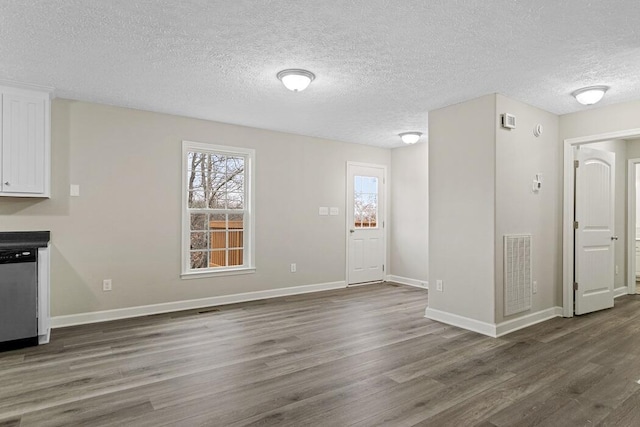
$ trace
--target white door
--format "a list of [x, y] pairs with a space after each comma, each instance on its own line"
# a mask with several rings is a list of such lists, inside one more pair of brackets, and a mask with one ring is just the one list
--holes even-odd
[[2, 180], [1, 188], [3, 192], [20, 193], [43, 193], [45, 189], [45, 100], [41, 97], [24, 95], [2, 94]]
[[615, 234], [614, 225], [615, 153], [581, 147], [577, 149], [576, 158], [578, 162], [575, 175], [575, 213], [577, 225], [575, 232], [575, 282], [577, 286], [575, 293], [575, 314], [582, 314], [613, 307], [614, 279], [614, 244]]
[[348, 258], [347, 262], [348, 272], [348, 284], [354, 284], [380, 281], [384, 280], [385, 240], [384, 219], [385, 197], [385, 167], [379, 166], [347, 163], [347, 222]]

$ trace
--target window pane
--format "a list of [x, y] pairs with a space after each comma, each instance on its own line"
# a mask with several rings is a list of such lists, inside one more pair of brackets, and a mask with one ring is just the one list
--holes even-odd
[[190, 261], [191, 269], [199, 269], [206, 268], [208, 267], [207, 262], [207, 252], [199, 251], [195, 252], [191, 252], [190, 257]]
[[190, 217], [190, 229], [193, 230], [205, 230], [206, 228], [206, 224], [207, 214], [191, 214]]
[[221, 175], [220, 173], [216, 173], [211, 175], [210, 184], [210, 186], [212, 193], [224, 193], [224, 189], [226, 181], [226, 177], [223, 172]]
[[204, 161], [206, 157], [206, 154], [202, 153], [190, 152], [188, 154], [187, 163], [188, 169], [189, 171], [196, 170], [202, 170], [202, 166]]
[[205, 206], [205, 196], [204, 191], [199, 190], [195, 190], [193, 191], [189, 191], [188, 196], [188, 207], [191, 208], [204, 208]]
[[203, 176], [201, 172], [196, 170], [192, 170], [194, 171], [189, 171], [188, 176], [188, 188], [189, 190], [198, 189], [204, 191], [204, 185]]
[[244, 215], [242, 214], [231, 214], [228, 216], [229, 222], [228, 228], [231, 229], [243, 229], [244, 227]]
[[229, 255], [229, 266], [236, 266], [243, 265], [243, 250], [241, 249], [239, 250], [229, 250], [228, 257]]
[[378, 192], [378, 178], [376, 177], [362, 177], [362, 192], [364, 193], [368, 193], [377, 194]]
[[354, 192], [357, 193], [362, 193], [362, 177], [360, 176], [354, 176]]
[[213, 231], [216, 230], [222, 231], [226, 230], [226, 214], [210, 214], [209, 219], [209, 229]]
[[208, 207], [211, 209], [225, 209], [226, 207], [226, 201], [224, 192], [217, 192], [210, 194], [210, 197], [208, 201]]
[[243, 231], [229, 231], [228, 236], [228, 247], [231, 248], [239, 248], [243, 247]]
[[225, 250], [221, 250], [219, 251], [211, 251], [210, 254], [210, 267], [222, 267], [227, 265], [226, 260], [226, 252]]
[[377, 227], [378, 199], [378, 177], [355, 176], [354, 185], [354, 228], [373, 228]]
[[207, 233], [205, 232], [192, 232], [190, 238], [191, 249], [208, 249]]
[[244, 174], [240, 173], [235, 175], [229, 176], [227, 180], [227, 190], [230, 192], [237, 192], [244, 193]]
[[210, 248], [213, 249], [224, 249], [227, 247], [226, 236], [226, 232], [224, 231], [216, 231], [210, 233]]
[[244, 157], [235, 157], [229, 156], [226, 160], [226, 172], [227, 176], [235, 175], [244, 171]]
[[230, 209], [243, 209], [244, 207], [244, 194], [242, 193], [228, 193], [227, 196], [227, 208]]

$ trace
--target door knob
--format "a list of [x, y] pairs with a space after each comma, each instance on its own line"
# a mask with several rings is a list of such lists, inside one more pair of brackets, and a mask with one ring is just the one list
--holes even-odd
[[618, 240], [618, 236], [613, 236], [612, 235], [611, 240]]
[[354, 229], [350, 229], [350, 233], [354, 233], [356, 231]]
[[8, 181], [4, 183], [4, 185], [9, 186], [10, 184]]

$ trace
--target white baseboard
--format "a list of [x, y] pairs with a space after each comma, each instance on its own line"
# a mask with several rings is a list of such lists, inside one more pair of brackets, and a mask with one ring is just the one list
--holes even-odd
[[614, 299], [624, 295], [627, 295], [628, 293], [628, 287], [624, 286], [624, 287], [615, 288], [614, 291]]
[[480, 321], [466, 317], [438, 310], [427, 307], [425, 314], [426, 318], [462, 328], [492, 337], [496, 337], [496, 325], [494, 324]]
[[380, 280], [382, 281], [375, 281], [358, 283], [350, 284], [346, 285], [349, 287], [356, 287], [373, 285], [380, 284], [384, 282], [384, 280]]
[[414, 279], [393, 275], [388, 275], [385, 281], [395, 282], [397, 283], [415, 287], [422, 289], [428, 289], [428, 281], [424, 280]]
[[562, 317], [562, 307], [558, 306], [543, 310], [533, 313], [511, 320], [504, 321], [496, 325], [496, 338], [510, 333], [556, 317]]
[[543, 310], [520, 317], [516, 319], [506, 321], [496, 324], [480, 321], [430, 308], [426, 308], [425, 317], [430, 319], [462, 328], [495, 338], [503, 336], [507, 334], [553, 318], [562, 316], [562, 307], [554, 307]]
[[270, 298], [294, 295], [338, 289], [346, 288], [346, 281], [335, 282], [291, 287], [221, 296], [140, 306], [60, 316], [52, 317], [51, 322], [51, 327], [56, 328], [93, 323], [164, 313], [192, 309], [193, 309], [259, 300]]

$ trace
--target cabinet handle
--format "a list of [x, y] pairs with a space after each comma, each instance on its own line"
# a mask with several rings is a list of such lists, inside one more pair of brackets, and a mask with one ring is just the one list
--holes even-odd
[[4, 183], [4, 185], [9, 186], [10, 186], [10, 184], [8, 181]]

